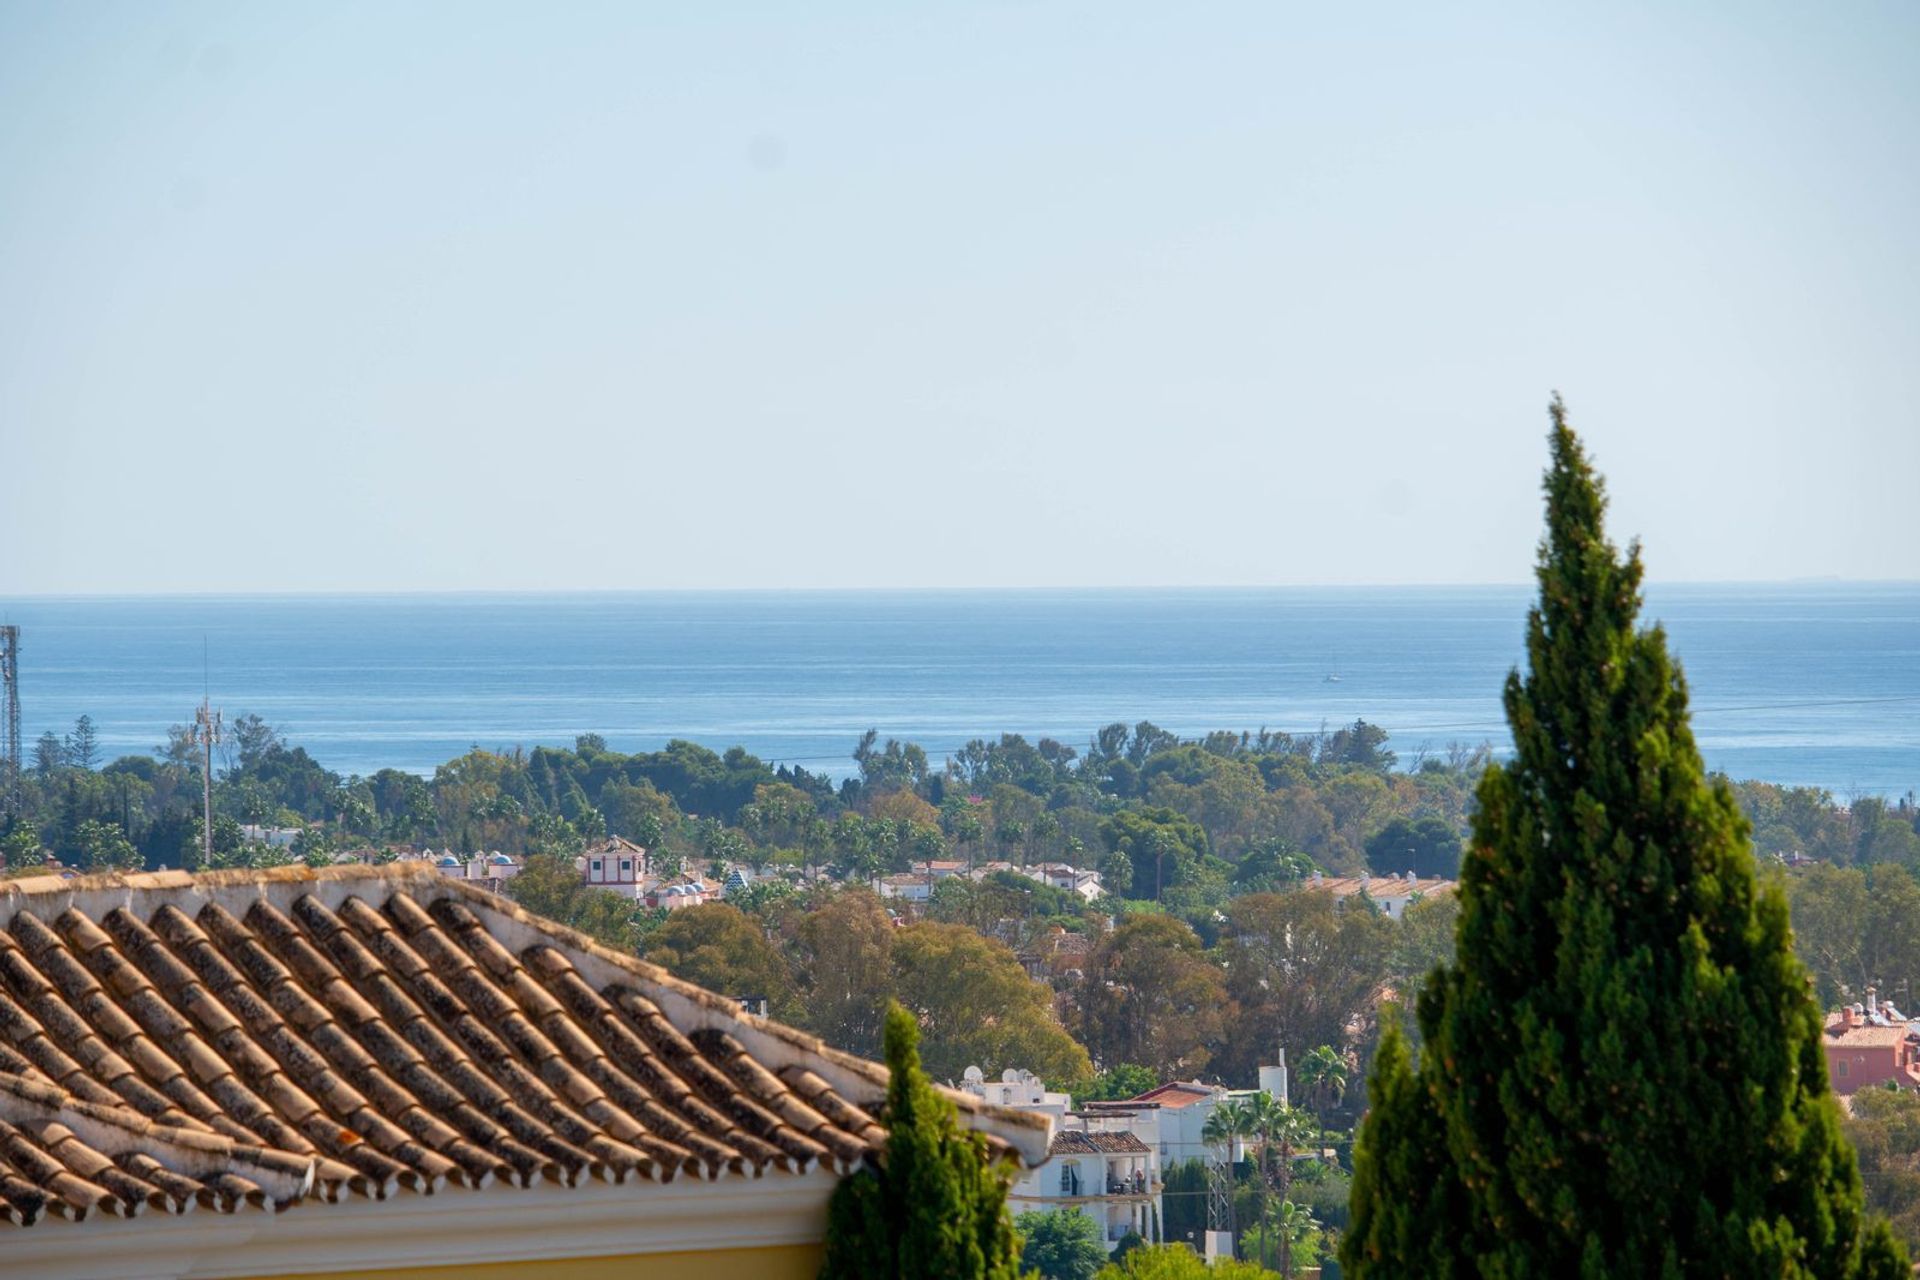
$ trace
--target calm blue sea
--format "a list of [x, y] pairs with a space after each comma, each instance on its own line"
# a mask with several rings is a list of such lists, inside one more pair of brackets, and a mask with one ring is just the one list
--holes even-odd
[[[1145, 718], [1186, 734], [1217, 728], [1306, 731], [1363, 717], [1387, 727], [1404, 760], [1420, 747], [1506, 739], [1497, 696], [1507, 670], [1521, 658], [1526, 587], [1032, 592], [792, 593], [0, 599], [0, 615], [22, 627], [22, 709], [27, 740], [91, 713], [110, 754], [149, 750], [198, 703], [205, 678], [227, 716], [258, 712], [335, 770], [364, 774], [388, 765], [423, 772], [472, 746], [565, 744], [594, 731], [622, 750], [653, 748], [676, 736], [844, 775], [855, 738], [868, 727], [920, 742], [937, 759], [971, 737], [1013, 730], [1082, 745], [1100, 724]], [[1892, 794], [1920, 785], [1920, 584], [1653, 587], [1647, 614], [1663, 621], [1692, 681], [1697, 731], [1709, 763], [1733, 776]]]

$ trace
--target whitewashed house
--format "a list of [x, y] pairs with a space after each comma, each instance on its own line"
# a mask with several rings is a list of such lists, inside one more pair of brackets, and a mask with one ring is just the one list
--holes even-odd
[[930, 899], [934, 882], [933, 877], [920, 873], [899, 873], [878, 877], [872, 883], [873, 891], [882, 899], [895, 899], [912, 903], [925, 903]]
[[1009, 1191], [1011, 1212], [1074, 1210], [1094, 1219], [1109, 1253], [1131, 1232], [1152, 1243], [1161, 1239], [1162, 1188], [1158, 1107], [1132, 1109], [1117, 1103], [1075, 1112], [1068, 1093], [1049, 1091], [1031, 1071], [1008, 1069], [998, 1081], [988, 1081], [978, 1068], [969, 1067], [959, 1088], [990, 1104], [1045, 1115], [1050, 1124], [1049, 1157], [1044, 1163], [1022, 1172]]
[[616, 835], [592, 847], [574, 860], [585, 885], [615, 892], [638, 901], [644, 898], [654, 882], [649, 854], [646, 849]]
[[1097, 870], [1077, 868], [1065, 863], [1045, 863], [1029, 869], [1028, 875], [1055, 888], [1074, 893], [1089, 903], [1097, 899], [1104, 893], [1101, 874]]
[[485, 855], [476, 854], [466, 863], [466, 879], [496, 891], [500, 890], [506, 882], [518, 875], [524, 867], [523, 860], [495, 851]]
[[1258, 1090], [1230, 1090], [1224, 1086], [1196, 1081], [1170, 1081], [1119, 1103], [1092, 1103], [1090, 1107], [1158, 1108], [1160, 1153], [1163, 1166], [1195, 1157], [1211, 1163], [1242, 1158], [1240, 1144], [1208, 1144], [1203, 1137], [1208, 1122], [1218, 1105], [1231, 1099], [1243, 1100], [1257, 1093], [1265, 1092], [1284, 1104], [1289, 1102], [1289, 1073], [1282, 1050], [1279, 1065], [1258, 1067]]
[[1223, 1086], [1193, 1081], [1178, 1081], [1160, 1085], [1126, 1101], [1125, 1105], [1137, 1108], [1155, 1107], [1159, 1114], [1159, 1153], [1163, 1168], [1192, 1157], [1216, 1164], [1227, 1155], [1223, 1147], [1206, 1145], [1202, 1136], [1208, 1121], [1219, 1104], [1230, 1097], [1230, 1092]]
[[1413, 902], [1456, 892], [1457, 882], [1440, 878], [1418, 878], [1410, 871], [1403, 876], [1328, 877], [1317, 871], [1306, 882], [1306, 889], [1328, 891], [1339, 901], [1363, 895], [1390, 918], [1397, 920]]
[[524, 868], [522, 860], [498, 851], [461, 856], [450, 849], [433, 858], [434, 866], [442, 875], [497, 892]]
[[719, 886], [698, 877], [685, 877], [671, 882], [657, 882], [647, 889], [642, 899], [648, 907], [672, 911], [717, 901], [721, 895]]

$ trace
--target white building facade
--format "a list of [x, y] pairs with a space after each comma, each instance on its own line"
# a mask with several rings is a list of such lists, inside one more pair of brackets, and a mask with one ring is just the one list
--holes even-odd
[[1048, 1160], [1021, 1173], [1009, 1191], [1011, 1212], [1071, 1210], [1092, 1218], [1109, 1253], [1131, 1232], [1152, 1243], [1161, 1239], [1162, 1185], [1158, 1107], [1126, 1109], [1123, 1104], [1106, 1104], [1096, 1110], [1074, 1111], [1068, 1093], [1048, 1091], [1031, 1071], [1007, 1070], [998, 1081], [988, 1082], [977, 1068], [970, 1068], [959, 1087], [988, 1103], [1045, 1115], [1051, 1127]]
[[1457, 881], [1436, 878], [1419, 879], [1411, 871], [1399, 876], [1328, 877], [1317, 871], [1304, 884], [1308, 890], [1330, 892], [1337, 901], [1363, 895], [1391, 919], [1398, 920], [1413, 902], [1452, 893], [1457, 890]]
[[642, 900], [657, 879], [651, 875], [650, 858], [646, 849], [616, 836], [594, 846], [574, 861], [586, 885], [614, 892], [636, 900]]
[[496, 892], [507, 882], [519, 874], [524, 865], [522, 860], [500, 852], [478, 853], [463, 857], [449, 850], [433, 859], [436, 869], [442, 874], [454, 879], [467, 881]]
[[1090, 903], [1102, 896], [1104, 892], [1101, 874], [1096, 870], [1079, 868], [1063, 863], [1045, 863], [1030, 869], [1028, 875], [1057, 889], [1073, 893]]

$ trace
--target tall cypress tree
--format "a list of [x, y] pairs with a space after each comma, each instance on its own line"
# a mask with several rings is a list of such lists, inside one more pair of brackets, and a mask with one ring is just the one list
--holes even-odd
[[1424, 1046], [1416, 1067], [1398, 1030], [1389, 1031], [1374, 1067], [1372, 1110], [1361, 1131], [1345, 1262], [1354, 1277], [1888, 1277], [1905, 1274], [1905, 1261], [1883, 1225], [1866, 1223], [1854, 1155], [1840, 1133], [1820, 1046], [1821, 1020], [1791, 946], [1787, 908], [1779, 892], [1756, 884], [1747, 828], [1724, 781], [1708, 783], [1689, 727], [1686, 685], [1659, 628], [1637, 629], [1642, 571], [1637, 545], [1622, 558], [1603, 533], [1604, 491], [1555, 396], [1546, 487], [1548, 529], [1538, 563], [1539, 600], [1528, 616], [1527, 673], [1509, 675], [1504, 700], [1516, 752], [1484, 775], [1461, 881], [1456, 960], [1437, 969], [1417, 1001]]
[[919, 1031], [912, 1015], [895, 1002], [887, 1013], [882, 1041], [890, 1075], [884, 1120], [889, 1138], [877, 1169], [863, 1169], [842, 1180], [830, 1203], [826, 1254], [821, 1280], [904, 1280], [937, 1276], [965, 1280], [1015, 1280], [1019, 1275], [1019, 1243], [1007, 1211], [1008, 1173], [990, 1157], [983, 1137], [960, 1129], [954, 1104], [935, 1089], [921, 1066], [917, 1047]]

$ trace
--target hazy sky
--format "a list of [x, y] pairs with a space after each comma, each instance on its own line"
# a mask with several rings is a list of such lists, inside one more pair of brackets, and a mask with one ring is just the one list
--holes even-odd
[[1537, 540], [1546, 396], [1560, 387], [1614, 487], [1616, 532], [1642, 534], [1659, 579], [1920, 576], [1920, 4], [1378, 5], [49, 4], [0, 0], [0, 592], [1519, 581]]

